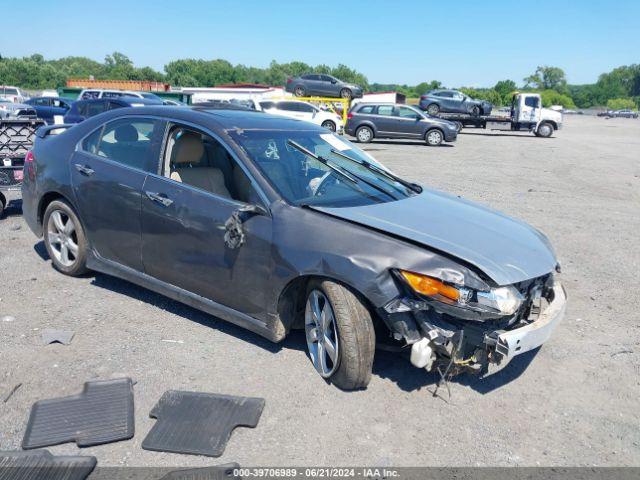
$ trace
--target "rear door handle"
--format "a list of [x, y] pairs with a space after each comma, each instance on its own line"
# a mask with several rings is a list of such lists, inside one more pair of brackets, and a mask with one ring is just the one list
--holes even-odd
[[82, 174], [88, 176], [92, 176], [95, 172], [93, 169], [88, 166], [80, 164], [75, 164], [75, 168]]
[[173, 200], [170, 199], [164, 194], [154, 192], [146, 191], [145, 193], [149, 199], [166, 207], [171, 206], [169, 205], [173, 204]]

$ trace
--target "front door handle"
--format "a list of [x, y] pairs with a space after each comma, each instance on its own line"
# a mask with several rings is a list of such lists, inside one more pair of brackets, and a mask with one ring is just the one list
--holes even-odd
[[169, 205], [173, 204], [173, 200], [170, 199], [164, 194], [154, 192], [146, 191], [145, 193], [149, 199], [162, 205], [166, 207], [171, 206]]
[[79, 164], [75, 164], [75, 168], [82, 174], [88, 176], [92, 176], [95, 172], [93, 169], [86, 165]]

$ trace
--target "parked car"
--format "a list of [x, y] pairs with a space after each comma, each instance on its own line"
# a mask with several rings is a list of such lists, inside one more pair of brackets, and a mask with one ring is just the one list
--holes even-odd
[[363, 88], [354, 84], [346, 83], [330, 75], [322, 74], [306, 74], [299, 77], [292, 78], [290, 77], [286, 80], [285, 90], [299, 97], [310, 96], [338, 97], [348, 99], [363, 97]]
[[342, 133], [344, 129], [344, 123], [341, 117], [334, 112], [321, 109], [307, 102], [297, 101], [271, 101], [267, 100], [258, 102], [260, 110], [273, 115], [279, 115], [314, 123], [334, 132]]
[[127, 107], [139, 107], [157, 105], [163, 105], [163, 101], [150, 100], [142, 98], [124, 96], [117, 98], [102, 98], [86, 100], [82, 100], [74, 102], [66, 114], [63, 119], [65, 124], [72, 124], [81, 122], [86, 119], [107, 111]]
[[244, 110], [166, 107], [117, 109], [89, 119], [57, 135], [48, 135], [54, 126], [42, 127], [24, 165], [23, 216], [35, 235], [44, 237], [44, 244], [54, 267], [66, 275], [80, 275], [89, 269], [120, 277], [230, 321], [278, 343], [294, 328], [304, 329], [310, 358], [318, 374], [344, 389], [364, 388], [369, 382], [377, 342], [410, 349], [413, 365], [430, 370], [446, 368], [447, 375], [466, 371], [485, 373], [489, 365], [500, 368], [518, 355], [544, 344], [565, 312], [566, 295], [558, 279], [559, 264], [547, 238], [534, 228], [492, 210], [399, 177], [350, 142], [311, 123]]
[[36, 118], [37, 114], [34, 108], [30, 105], [22, 103], [16, 103], [4, 98], [0, 98], [0, 119], [27, 117]]
[[22, 91], [18, 87], [8, 86], [0, 86], [0, 99], [6, 99], [12, 102], [17, 103], [23, 103], [28, 97], [24, 95]]
[[439, 146], [443, 141], [453, 142], [457, 139], [458, 127], [457, 123], [425, 115], [416, 108], [406, 105], [383, 103], [357, 103], [347, 115], [347, 125], [345, 131], [348, 135], [355, 136], [362, 143], [367, 143], [376, 138], [403, 138], [424, 140], [429, 146]]
[[491, 103], [486, 101], [473, 99], [461, 92], [454, 90], [445, 90], [440, 89], [433, 90], [425, 94], [420, 97], [419, 106], [421, 110], [426, 111], [433, 116], [443, 113], [463, 113], [475, 116], [485, 115], [489, 115], [493, 107]]
[[632, 118], [638, 118], [638, 113], [639, 112], [628, 109], [621, 109], [623, 110], [619, 110], [612, 112], [611, 116], [613, 117]]
[[63, 116], [68, 112], [74, 100], [58, 97], [33, 97], [25, 102], [26, 104], [31, 106], [35, 110], [38, 118], [44, 119], [46, 123], [50, 124], [54, 123], [54, 116]]
[[163, 102], [163, 99], [157, 95], [151, 92], [140, 92], [121, 90], [99, 89], [83, 89], [78, 96], [78, 100], [82, 100], [102, 98], [115, 98], [128, 97], [143, 98]]

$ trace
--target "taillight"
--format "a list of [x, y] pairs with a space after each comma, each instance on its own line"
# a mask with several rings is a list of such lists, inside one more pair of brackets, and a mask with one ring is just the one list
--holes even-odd
[[349, 120], [353, 118], [353, 113], [349, 112], [347, 115], [347, 119]]
[[35, 181], [36, 175], [36, 170], [35, 157], [32, 151], [30, 149], [26, 155], [24, 161], [24, 171], [28, 177], [31, 181]]
[[290, 78], [291, 77], [287, 78], [287, 84], [288, 84], [292, 83], [292, 79]]
[[427, 96], [425, 95], [423, 95], [419, 97], [421, 98], [419, 99], [423, 100], [427, 99]]

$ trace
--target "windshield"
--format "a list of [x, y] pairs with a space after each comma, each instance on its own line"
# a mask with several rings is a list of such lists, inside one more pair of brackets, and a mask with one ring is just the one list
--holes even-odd
[[399, 200], [415, 194], [419, 187], [397, 178], [366, 153], [334, 134], [311, 131], [283, 131], [243, 130], [238, 129], [228, 132], [253, 161], [278, 192], [290, 203], [297, 205], [319, 205], [331, 207], [357, 206]]

